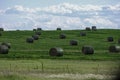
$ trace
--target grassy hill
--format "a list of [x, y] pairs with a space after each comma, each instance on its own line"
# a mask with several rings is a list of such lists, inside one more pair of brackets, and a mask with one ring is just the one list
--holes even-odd
[[[120, 44], [118, 44], [118, 40], [120, 37], [120, 30], [102, 29], [104, 30], [100, 29], [102, 30], [93, 31], [77, 30], [71, 30], [53, 31], [41, 31], [42, 34], [39, 36], [39, 40], [35, 40], [34, 43], [26, 43], [26, 38], [29, 37], [30, 37], [36, 33], [33, 31], [6, 31], [2, 32], [2, 36], [0, 36], [0, 43], [4, 42], [8, 42], [11, 43], [11, 48], [9, 52], [9, 54], [0, 54], [0, 58], [15, 59], [64, 59], [87, 60], [120, 60], [120, 53], [109, 53], [108, 48], [110, 45], [120, 45]], [[49, 49], [53, 47], [60, 47], [64, 49], [64, 56], [62, 57], [50, 57], [49, 54]], [[86, 55], [82, 54], [81, 49], [83, 45], [90, 45], [94, 47], [95, 53], [92, 55]], [[70, 45], [69, 41], [73, 39], [78, 40], [78, 45], [76, 46], [70, 46]], [[62, 33], [66, 34], [66, 39], [59, 39], [59, 35]], [[111, 36], [114, 38], [114, 42], [107, 42], [107, 37], [108, 37]], [[86, 36], [80, 36], [80, 32], [86, 32]]]
[[[8, 54], [0, 54], [0, 79], [3, 80], [113, 80], [115, 79], [111, 79], [116, 76], [117, 71], [120, 70], [119, 62], [120, 60], [120, 53], [110, 53], [107, 48], [111, 45], [119, 45], [120, 47], [120, 44], [118, 44], [118, 40], [120, 37], [120, 30], [109, 30], [105, 29], [107, 30], [88, 31], [80, 30], [72, 30], [52, 31], [41, 31], [42, 35], [39, 36], [39, 40], [34, 41], [34, 43], [28, 43], [26, 42], [26, 38], [30, 37], [36, 33], [33, 31], [6, 31], [2, 32], [2, 36], [0, 36], [0, 43], [4, 42], [8, 42], [11, 43], [11, 48]], [[49, 49], [53, 47], [59, 47], [63, 48], [65, 54], [61, 57], [53, 57], [49, 56]], [[81, 49], [83, 45], [90, 45], [94, 47], [95, 53], [92, 55], [84, 55], [81, 51]], [[71, 40], [74, 39], [78, 41], [78, 45], [76, 46], [71, 46], [70, 44], [70, 40]], [[107, 37], [110, 37], [108, 36], [113, 36], [114, 40], [114, 42], [107, 42]], [[59, 35], [62, 33], [66, 34], [66, 39], [59, 39]], [[80, 36], [80, 32], [87, 32], [86, 36]]]

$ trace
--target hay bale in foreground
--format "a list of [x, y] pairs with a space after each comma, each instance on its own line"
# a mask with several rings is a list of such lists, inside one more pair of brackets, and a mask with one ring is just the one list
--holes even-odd
[[113, 36], [112, 38], [111, 36], [107, 38], [108, 43], [109, 42], [113, 42], [114, 41]]
[[6, 46], [10, 49], [11, 47], [11, 43], [8, 43], [4, 42], [2, 43], [1, 44], [1, 45], [5, 45]]
[[32, 36], [34, 40], [38, 40], [39, 39], [39, 35], [34, 35]]
[[70, 40], [70, 45], [71, 45], [73, 46], [78, 45], [78, 41], [76, 40]]
[[120, 52], [120, 46], [119, 46], [111, 45], [113, 46], [109, 46], [109, 52]]
[[95, 31], [97, 30], [96, 26], [92, 26], [92, 30]]
[[86, 36], [86, 32], [80, 32], [80, 36]]
[[62, 56], [63, 56], [63, 49], [58, 47], [53, 47], [55, 48], [51, 48], [49, 51], [49, 55], [52, 56], [59, 56], [57, 57]]
[[8, 54], [9, 50], [9, 48], [5, 45], [0, 45], [0, 54]]
[[86, 55], [90, 54], [94, 54], [94, 50], [92, 46], [83, 46], [82, 49], [82, 53], [84, 53]]
[[34, 41], [35, 40], [31, 37], [30, 37], [26, 39], [26, 42], [29, 43], [33, 43]]
[[59, 37], [61, 39], [65, 39], [66, 37], [66, 35], [64, 34], [60, 34]]

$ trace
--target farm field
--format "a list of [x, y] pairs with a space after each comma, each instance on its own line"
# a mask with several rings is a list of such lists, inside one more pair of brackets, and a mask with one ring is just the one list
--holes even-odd
[[[32, 43], [28, 43], [26, 42], [26, 38], [30, 37], [36, 33], [33, 31], [5, 31], [1, 32], [3, 36], [0, 36], [0, 43], [4, 42], [8, 42], [11, 43], [11, 47], [8, 54], [0, 54], [0, 79], [3, 80], [104, 80], [108, 79], [109, 80], [113, 77], [114, 77], [116, 72], [120, 67], [119, 63], [120, 59], [120, 52], [118, 53], [109, 53], [108, 49], [110, 45], [116, 45], [120, 46], [120, 44], [118, 44], [118, 40], [120, 37], [120, 30], [102, 29], [95, 31], [76, 30], [72, 30], [52, 31], [40, 31], [41, 35], [39, 36], [39, 40], [36, 40]], [[53, 57], [49, 56], [49, 49], [53, 47], [61, 47], [64, 51], [64, 52], [63, 56], [59, 57]], [[81, 51], [81, 47], [85, 45], [89, 45], [93, 46], [94, 50], [94, 54], [92, 55], [84, 55]], [[75, 46], [71, 46], [69, 42], [71, 41], [69, 40], [77, 40], [79, 45]], [[108, 42], [106, 38], [110, 36], [114, 37], [114, 41], [112, 42]], [[59, 36], [62, 33], [66, 34], [66, 39], [60, 39]], [[86, 36], [80, 36], [80, 32], [86, 32]]]
[[119, 67], [118, 64], [120, 62], [116, 61], [97, 61], [79, 60], [54, 60], [44, 59], [40, 59], [38, 60], [0, 60], [0, 79], [3, 80], [111, 80], [115, 75], [115, 74]]

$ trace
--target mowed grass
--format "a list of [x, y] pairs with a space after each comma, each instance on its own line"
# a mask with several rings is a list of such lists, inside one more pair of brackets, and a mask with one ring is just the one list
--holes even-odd
[[[90, 31], [78, 30], [72, 30], [54, 31], [41, 31], [42, 35], [39, 36], [40, 39], [35, 41], [32, 44], [26, 43], [26, 38], [29, 37], [30, 37], [36, 33], [33, 31], [6, 31], [2, 32], [2, 36], [0, 36], [0, 42], [7, 42], [11, 43], [11, 48], [9, 52], [9, 54], [4, 55], [0, 54], [0, 58], [19, 59], [17, 58], [22, 59], [65, 59], [88, 60], [120, 60], [120, 53], [109, 53], [108, 49], [110, 45], [116, 45], [120, 45], [120, 44], [118, 44], [118, 40], [120, 37], [120, 30], [109, 30], [105, 29], [107, 30]], [[62, 57], [50, 57], [49, 54], [49, 49], [53, 47], [59, 47], [63, 48], [64, 52], [64, 56]], [[95, 53], [92, 55], [86, 55], [82, 54], [81, 49], [83, 45], [90, 45], [94, 47]], [[70, 46], [70, 45], [69, 41], [73, 39], [78, 40], [78, 46]], [[59, 35], [62, 33], [66, 34], [67, 38], [65, 39], [59, 39]], [[114, 40], [114, 42], [107, 42], [107, 37], [110, 37], [108, 36], [113, 36]], [[80, 37], [80, 32], [86, 32], [87, 34], [87, 36], [82, 37], [81, 35]]]
[[[72, 30], [52, 31], [41, 31], [42, 35], [39, 36], [40, 39], [35, 41], [31, 45], [30, 43], [26, 43], [26, 38], [31, 36], [35, 34], [35, 32], [33, 31], [6, 31], [2, 32], [2, 36], [0, 36], [0, 43], [4, 42], [8, 42], [11, 43], [11, 49], [10, 49], [8, 54], [0, 54], [0, 80], [111, 80], [115, 75], [117, 71], [120, 67], [119, 63], [120, 59], [120, 53], [110, 53], [107, 48], [111, 45], [118, 45], [120, 46], [117, 41], [120, 37], [120, 30], [109, 30], [105, 29], [107, 30], [88, 31], [80, 30]], [[53, 47], [59, 47], [63, 48], [65, 54], [61, 57], [53, 57], [49, 56], [49, 49]], [[92, 55], [84, 55], [81, 51], [81, 49], [83, 45], [90, 45], [94, 47], [95, 53]], [[73, 39], [78, 40], [78, 45], [76, 46], [70, 46], [69, 41]], [[108, 36], [113, 36], [114, 40], [114, 42], [107, 42], [107, 37], [110, 37]], [[66, 34], [66, 39], [59, 39], [59, 35], [62, 33]], [[86, 32], [87, 36], [82, 37], [81, 35], [80, 37], [80, 32]]]

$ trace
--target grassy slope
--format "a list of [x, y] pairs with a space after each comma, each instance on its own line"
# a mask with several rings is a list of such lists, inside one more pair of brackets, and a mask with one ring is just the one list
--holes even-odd
[[[89, 60], [119, 60], [120, 58], [120, 54], [113, 54], [108, 52], [108, 47], [111, 45], [120, 45], [120, 44], [117, 43], [117, 41], [120, 35], [120, 30], [107, 30], [89, 31], [84, 31], [87, 32], [87, 36], [83, 37], [79, 36], [81, 30], [70, 30], [68, 31], [42, 31], [42, 35], [41, 35], [39, 40], [36, 41], [32, 44], [30, 44], [26, 43], [26, 38], [33, 35], [35, 33], [32, 31], [10, 31], [2, 32], [3, 34], [4, 35], [0, 37], [0, 42], [10, 42], [12, 48], [10, 50], [9, 54], [5, 55], [0, 54], [0, 57], [3, 58], [21, 58], [19, 59], [26, 58], [35, 59], [46, 58], [44, 59], [53, 58], [57, 58], [55, 57], [50, 57], [48, 53], [50, 48], [55, 47], [60, 47], [64, 49], [64, 56], [57, 59], [72, 59]], [[81, 47], [84, 45], [89, 45], [93, 46], [95, 50], [95, 54], [93, 55], [83, 55], [81, 52]], [[79, 45], [77, 46], [71, 46], [70, 47], [69, 42], [71, 39], [75, 39], [78, 40]], [[61, 33], [65, 33], [67, 36], [67, 38], [65, 39], [59, 39], [59, 34]], [[115, 40], [113, 41], [115, 42], [107, 42], [107, 40], [106, 40], [108, 36], [113, 36]]]
[[[72, 30], [70, 31], [42, 31], [42, 36], [41, 34], [40, 39], [31, 44], [26, 43], [26, 38], [34, 34], [34, 32], [32, 31], [8, 31], [2, 32], [3, 34], [4, 35], [0, 37], [0, 42], [9, 42], [12, 44], [11, 47], [9, 54], [4, 55], [0, 54], [0, 79], [5, 80], [98, 80], [101, 78], [97, 78], [91, 77], [92, 78], [87, 78], [83, 75], [81, 74], [95, 74], [99, 74], [105, 76], [115, 74], [111, 72], [116, 71], [119, 67], [118, 63], [120, 59], [120, 53], [109, 53], [107, 48], [111, 45], [120, 45], [120, 44], [117, 43], [118, 38], [120, 38], [120, 30], [108, 30], [88, 31], [84, 31], [88, 33], [86, 37], [80, 37], [79, 34], [82, 30]], [[50, 57], [48, 53], [50, 48], [55, 46], [64, 48], [64, 56], [62, 57]], [[95, 54], [93, 55], [83, 55], [81, 52], [81, 47], [84, 45], [91, 45], [93, 46], [95, 50]], [[78, 46], [70, 46], [68, 42], [72, 39], [76, 39], [80, 42]], [[64, 40], [59, 39], [59, 35], [60, 33], [64, 33], [67, 35], [67, 39], [62, 39]], [[107, 42], [106, 39], [109, 36], [113, 36], [115, 40], [114, 42]], [[42, 67], [42, 62], [43, 64], [43, 70]], [[26, 60], [29, 59], [31, 60]], [[62, 76], [64, 75], [65, 77]]]

